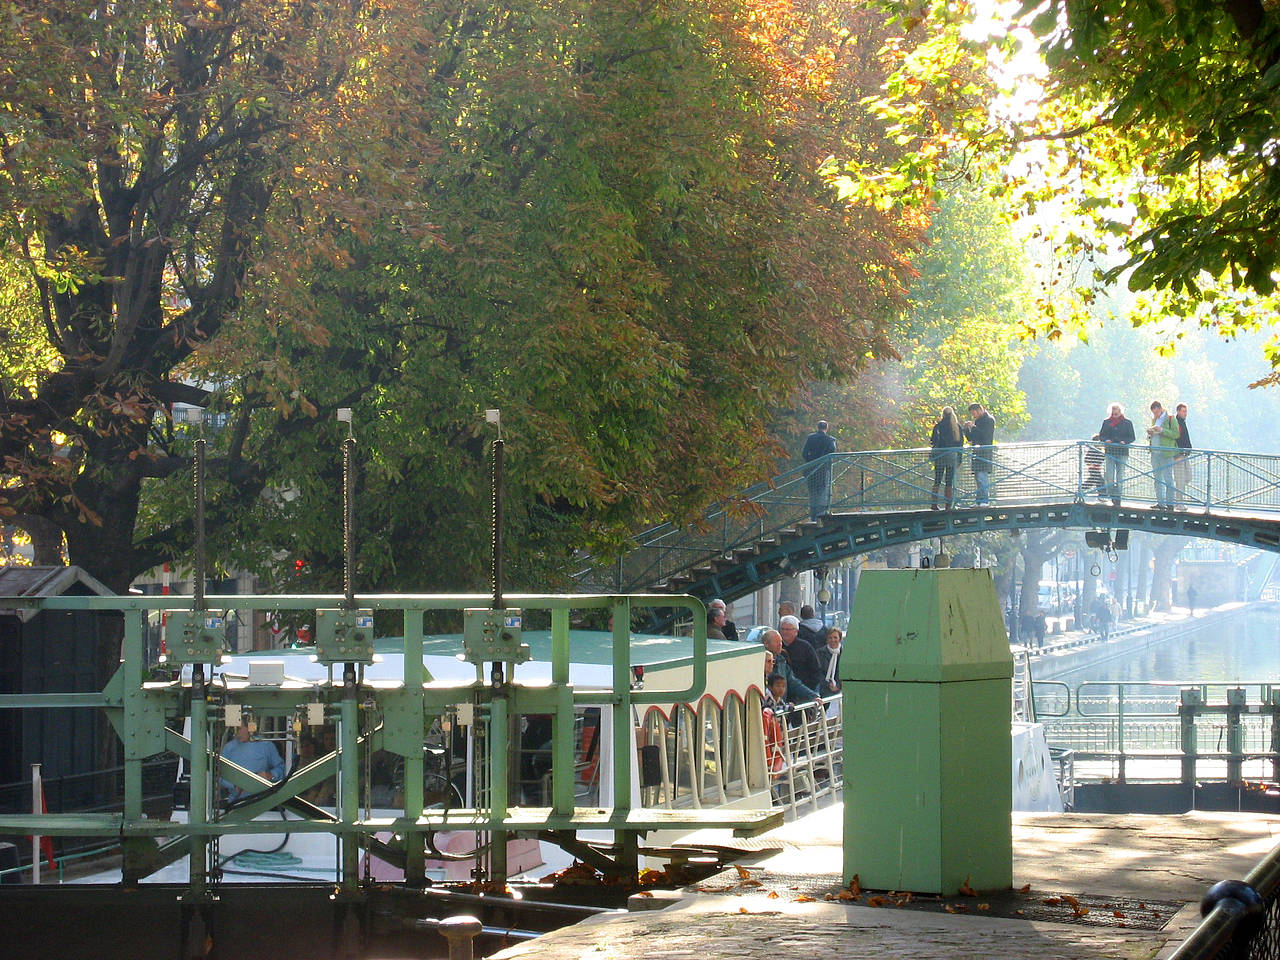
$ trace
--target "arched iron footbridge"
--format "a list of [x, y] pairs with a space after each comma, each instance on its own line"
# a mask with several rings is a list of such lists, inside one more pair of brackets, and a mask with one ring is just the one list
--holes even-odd
[[[699, 522], [685, 526], [665, 524], [643, 532], [616, 563], [583, 571], [583, 585], [620, 592], [649, 590], [731, 600], [749, 594], [783, 577], [898, 544], [980, 531], [1054, 527], [1100, 530], [1127, 529], [1162, 534], [1213, 539], [1280, 553], [1280, 456], [1207, 450], [1180, 451], [1175, 460], [1138, 444], [1128, 448], [1117, 490], [1107, 486], [1109, 454], [1097, 443], [1084, 442], [1000, 444], [990, 448], [967, 448], [955, 473], [953, 506], [945, 507], [945, 488], [934, 491], [935, 464], [930, 449], [842, 452], [792, 470], [713, 507]], [[974, 452], [989, 474], [989, 502], [978, 504]], [[1157, 494], [1162, 488], [1167, 502], [1172, 489], [1174, 507], [1161, 506]]]

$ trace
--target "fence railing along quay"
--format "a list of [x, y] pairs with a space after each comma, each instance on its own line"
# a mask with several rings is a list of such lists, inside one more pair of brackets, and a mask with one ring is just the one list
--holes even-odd
[[1280, 847], [1276, 847], [1241, 881], [1223, 881], [1211, 887], [1201, 902], [1202, 923], [1176, 949], [1168, 960], [1277, 960], [1280, 956]]
[[1033, 681], [1034, 718], [1043, 724], [1051, 747], [1074, 752], [1077, 780], [1105, 777], [1126, 781], [1178, 781], [1188, 785], [1214, 779], [1236, 784], [1245, 779], [1280, 780], [1280, 684], [1269, 682], [1142, 682], [1088, 681], [1071, 688], [1061, 681]]
[[[623, 591], [665, 582], [673, 576], [744, 550], [753, 552], [761, 541], [810, 524], [809, 475], [816, 465], [801, 465], [714, 506], [691, 525], [661, 524], [636, 536], [631, 547], [614, 565], [583, 572], [583, 580]], [[1154, 458], [1151, 448], [1136, 443], [1126, 448], [1119, 495], [1125, 507], [1157, 505], [1157, 481], [1167, 478], [1178, 489], [1178, 507], [1205, 514], [1280, 515], [1280, 456], [1194, 449], [1172, 461]], [[989, 449], [991, 502], [1003, 506], [1032, 506], [1099, 501], [1109, 503], [1112, 495], [1101, 496], [1108, 452], [1103, 445], [1087, 441], [999, 444]], [[814, 464], [831, 472], [831, 513], [884, 513], [927, 510], [933, 505], [934, 463], [929, 448], [836, 453]], [[966, 448], [955, 478], [955, 507], [975, 507], [975, 483], [972, 468], [973, 448]]]

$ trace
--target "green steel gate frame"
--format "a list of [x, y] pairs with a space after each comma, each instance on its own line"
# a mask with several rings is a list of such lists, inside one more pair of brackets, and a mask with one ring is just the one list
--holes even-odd
[[[123, 744], [125, 774], [123, 812], [0, 815], [0, 834], [119, 837], [123, 844], [126, 882], [134, 882], [155, 867], [157, 840], [168, 841], [160, 850], [162, 858], [190, 857], [189, 898], [208, 897], [209, 850], [219, 837], [234, 834], [326, 832], [342, 839], [341, 895], [357, 894], [360, 845], [375, 844], [374, 834], [387, 831], [406, 838], [406, 883], [423, 880], [424, 835], [441, 829], [489, 832], [497, 849], [511, 833], [537, 834], [574, 849], [578, 829], [612, 830], [615, 835], [615, 872], [635, 874], [640, 834], [658, 829], [721, 827], [746, 837], [780, 824], [780, 810], [652, 810], [639, 807], [631, 794], [632, 706], [697, 701], [706, 686], [706, 609], [695, 598], [660, 595], [510, 595], [504, 601], [515, 608], [550, 611], [553, 655], [551, 685], [526, 686], [507, 678], [500, 683], [486, 682], [480, 663], [473, 683], [452, 686], [430, 681], [422, 659], [424, 613], [488, 608], [490, 598], [482, 595], [363, 595], [355, 598], [359, 609], [404, 613], [404, 672], [399, 684], [373, 686], [332, 680], [309, 689], [227, 684], [221, 699], [193, 697], [190, 682], [144, 680], [143, 619], [149, 611], [192, 611], [192, 597], [98, 597], [0, 598], [0, 607], [112, 611], [124, 614], [123, 656], [119, 669], [102, 693], [0, 694], [0, 709], [89, 708], [106, 710]], [[208, 730], [229, 703], [289, 715], [304, 700], [319, 700], [338, 725], [336, 751], [309, 764], [260, 797], [215, 817], [218, 785], [211, 775]], [[489, 806], [435, 810], [424, 807], [423, 739], [431, 720], [458, 704], [477, 704], [487, 716]], [[695, 625], [691, 683], [683, 690], [633, 690], [629, 627], [633, 610], [657, 606], [688, 609]], [[553, 715], [551, 807], [511, 807], [507, 787], [508, 717], [526, 713]], [[607, 809], [574, 807], [574, 704], [605, 702], [612, 709], [613, 806]], [[612, 692], [576, 691], [570, 683], [570, 610], [602, 610], [613, 614]], [[187, 759], [191, 773], [190, 818], [186, 824], [143, 816], [142, 761], [167, 749]], [[403, 816], [361, 817], [359, 807], [358, 761], [361, 749], [384, 749], [404, 757], [406, 789]], [[333, 595], [207, 596], [208, 610], [332, 609], [344, 599]], [[336, 772], [341, 786], [336, 817], [307, 803], [298, 795]], [[262, 791], [271, 784], [224, 760], [217, 773], [248, 791]], [[303, 814], [301, 821], [255, 820], [256, 816], [284, 803]], [[382, 720], [366, 737], [359, 736], [359, 712], [376, 708]], [[188, 741], [166, 723], [189, 717], [193, 736]]]

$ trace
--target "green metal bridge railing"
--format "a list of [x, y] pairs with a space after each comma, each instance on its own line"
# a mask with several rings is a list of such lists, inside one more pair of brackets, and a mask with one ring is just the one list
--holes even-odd
[[[614, 564], [582, 570], [581, 581], [621, 591], [653, 587], [682, 572], [755, 545], [766, 538], [803, 526], [810, 518], [808, 473], [823, 461], [790, 470], [718, 504], [691, 524], [662, 524], [637, 535], [623, 556]], [[1167, 470], [1179, 493], [1179, 505], [1204, 514], [1280, 515], [1280, 456], [1193, 449], [1172, 463], [1153, 460], [1152, 448], [1135, 444], [1128, 448], [1120, 497], [1129, 506], [1157, 504], [1156, 483], [1161, 470]], [[1086, 503], [1098, 496], [1102, 477], [1100, 463], [1107, 455], [1103, 445], [1086, 441], [999, 444], [989, 449], [991, 497], [1002, 506]], [[929, 448], [836, 453], [824, 459], [831, 476], [830, 513], [888, 513], [928, 510], [933, 503], [933, 457]], [[956, 474], [956, 507], [974, 506], [973, 448], [968, 448]]]

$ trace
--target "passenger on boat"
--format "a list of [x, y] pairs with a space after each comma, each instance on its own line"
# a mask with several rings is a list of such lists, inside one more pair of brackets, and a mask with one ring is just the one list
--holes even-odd
[[717, 607], [725, 612], [726, 618], [720, 629], [724, 634], [726, 640], [737, 642], [739, 637], [735, 622], [727, 618], [727, 604], [721, 599], [717, 598], [712, 600], [708, 607], [713, 608]]
[[815, 650], [809, 643], [799, 639], [799, 620], [791, 615], [780, 619], [778, 630], [784, 645], [784, 654], [797, 678], [810, 690], [817, 690], [822, 676]]
[[761, 643], [774, 657], [774, 670], [784, 676], [787, 680], [786, 699], [793, 703], [806, 703], [819, 699], [813, 689], [802, 682], [796, 675], [791, 665], [783, 654], [783, 639], [777, 630], [768, 629], [761, 634]]
[[787, 678], [780, 673], [774, 672], [769, 676], [767, 690], [762, 702], [763, 707], [772, 710], [776, 713], [785, 711], [793, 705], [786, 700]]
[[837, 627], [831, 627], [826, 632], [824, 645], [818, 651], [819, 665], [822, 671], [822, 680], [818, 690], [824, 697], [840, 691], [840, 682], [838, 674], [838, 663], [843, 637], [842, 631]]
[[[259, 776], [274, 782], [278, 781], [284, 776], [284, 763], [275, 745], [267, 741], [253, 739], [248, 723], [241, 723], [234, 737], [222, 748], [222, 758], [242, 767]], [[232, 798], [243, 795], [244, 790], [236, 787], [228, 780], [222, 779], [221, 783], [225, 789], [229, 790]]]
[[799, 638], [808, 642], [817, 652], [825, 643], [825, 624], [816, 614], [815, 610], [811, 605], [805, 604], [800, 607]]
[[722, 608], [713, 607], [709, 607], [707, 613], [707, 635], [708, 639], [720, 640], [727, 640], [723, 627], [726, 621], [725, 612]]

